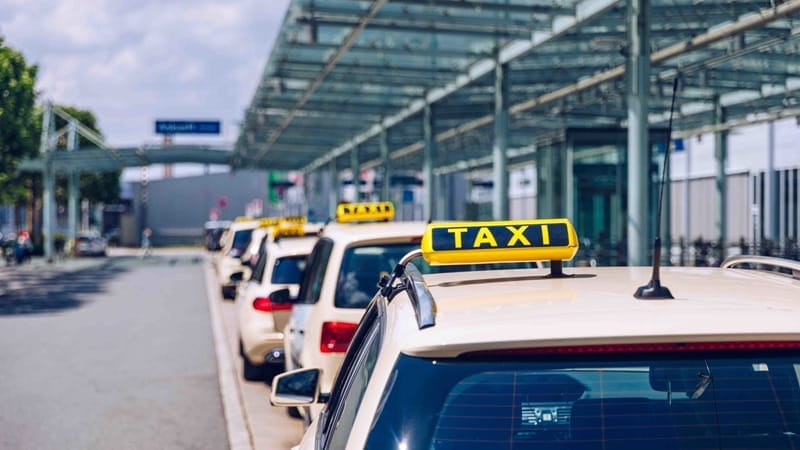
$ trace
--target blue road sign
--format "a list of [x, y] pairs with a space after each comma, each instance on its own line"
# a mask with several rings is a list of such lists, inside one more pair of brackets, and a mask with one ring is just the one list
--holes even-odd
[[155, 130], [156, 134], [170, 135], [179, 134], [220, 134], [221, 124], [219, 120], [207, 120], [203, 121], [189, 120], [157, 120], [155, 123]]

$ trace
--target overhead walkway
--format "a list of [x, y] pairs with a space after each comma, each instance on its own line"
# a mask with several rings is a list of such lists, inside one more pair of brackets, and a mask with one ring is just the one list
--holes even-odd
[[[435, 215], [434, 203], [445, 201], [441, 192], [434, 192], [435, 178], [446, 173], [490, 168], [493, 172], [495, 218], [508, 215], [508, 166], [517, 162], [536, 162], [537, 169], [556, 173], [548, 193], [551, 214], [574, 215], [572, 180], [576, 151], [568, 141], [568, 130], [622, 130], [623, 138], [619, 160], [627, 166], [626, 197], [616, 201], [628, 207], [620, 211], [632, 264], [644, 264], [653, 232], [650, 165], [656, 146], [648, 137], [648, 129], [667, 129], [673, 80], [679, 76], [673, 137], [709, 132], [717, 133], [720, 177], [724, 177], [727, 129], [757, 120], [766, 121], [800, 114], [800, 66], [797, 49], [800, 44], [800, 0], [764, 1], [711, 0], [560, 0], [293, 0], [250, 105], [234, 151], [238, 161], [275, 169], [330, 172], [332, 180], [339, 171], [379, 168], [386, 177], [394, 170], [420, 171], [426, 188], [424, 207], [427, 218]], [[720, 182], [717, 202], [721, 228], [725, 225], [725, 182]], [[383, 197], [388, 196], [388, 183], [383, 183]]]
[[[51, 260], [54, 254], [55, 214], [55, 179], [58, 174], [67, 176], [68, 216], [67, 238], [71, 242], [76, 235], [77, 227], [78, 180], [81, 173], [117, 171], [129, 167], [137, 167], [159, 164], [190, 163], [258, 166], [258, 162], [250, 162], [240, 156], [236, 157], [230, 148], [200, 145], [180, 145], [144, 146], [128, 148], [107, 147], [99, 134], [84, 126], [76, 119], [60, 108], [47, 102], [44, 109], [39, 158], [22, 160], [19, 170], [42, 173], [43, 183], [43, 227], [45, 259]], [[55, 130], [55, 116], [58, 116], [68, 124], [61, 130]], [[79, 148], [80, 141], [93, 146], [85, 148]]]
[[[53, 151], [50, 157], [55, 172], [74, 173], [86, 173], [115, 171], [130, 167], [146, 166], [152, 164], [196, 163], [202, 164], [229, 165], [232, 154], [231, 148], [218, 147], [201, 145], [169, 145], [167, 146], [150, 146], [123, 148], [79, 148], [73, 151]], [[37, 159], [27, 159], [21, 162], [19, 170], [40, 172], [44, 170], [45, 164], [44, 158]]]

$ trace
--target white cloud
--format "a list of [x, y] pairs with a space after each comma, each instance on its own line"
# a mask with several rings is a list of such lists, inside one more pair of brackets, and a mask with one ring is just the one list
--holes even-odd
[[[223, 121], [224, 136], [204, 140], [233, 142], [238, 132], [236, 125], [252, 96], [288, 4], [288, 0], [234, 0], [222, 3], [212, 0], [175, 0], [168, 2], [157, 0], [32, 0], [3, 0], [4, 7], [0, 9], [0, 32], [6, 39], [6, 43], [21, 51], [30, 62], [40, 65], [37, 87], [45, 98], [93, 111], [110, 145], [136, 145], [160, 140], [152, 131], [155, 118], [217, 118]], [[179, 141], [199, 141], [197, 137], [184, 136]]]

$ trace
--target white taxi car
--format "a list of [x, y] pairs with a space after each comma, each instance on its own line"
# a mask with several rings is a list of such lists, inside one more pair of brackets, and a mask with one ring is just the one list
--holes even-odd
[[[290, 370], [301, 367], [324, 367], [321, 383], [324, 389], [330, 389], [334, 377], [366, 306], [374, 295], [381, 276], [388, 275], [406, 253], [418, 247], [426, 225], [422, 222], [389, 222], [394, 213], [394, 206], [389, 202], [339, 204], [336, 222], [325, 226], [309, 258], [308, 267], [297, 301], [293, 308], [285, 335], [286, 369]], [[313, 417], [319, 408], [314, 408]]]
[[235, 299], [237, 285], [244, 279], [245, 268], [241, 258], [251, 241], [253, 231], [261, 226], [261, 220], [248, 218], [237, 218], [223, 235], [220, 242], [221, 249], [213, 260], [223, 299]]
[[237, 297], [238, 323], [240, 350], [243, 360], [243, 377], [248, 380], [258, 380], [263, 379], [265, 364], [283, 370], [284, 360], [283, 342], [284, 338], [283, 331], [292, 307], [289, 298], [297, 296], [306, 265], [306, 260], [316, 241], [318, 230], [299, 222], [286, 224], [281, 222], [275, 226], [269, 228], [267, 234], [261, 239], [257, 255], [252, 267], [252, 274], [249, 280], [240, 286]]
[[[429, 225], [420, 250], [406, 256], [366, 310], [331, 391], [321, 384], [322, 370], [309, 368], [283, 374], [274, 379], [271, 400], [274, 405], [299, 407], [317, 402], [327, 405], [305, 434], [299, 449], [484, 449], [533, 448], [564, 449], [800, 449], [800, 262], [744, 256], [725, 262], [722, 268], [581, 267], [562, 268], [562, 261], [572, 259], [579, 245], [573, 228], [565, 219]], [[420, 275], [411, 261], [421, 255], [431, 264], [530, 259], [550, 259], [551, 268]], [[743, 263], [756, 267], [774, 266], [790, 273], [734, 268]]]

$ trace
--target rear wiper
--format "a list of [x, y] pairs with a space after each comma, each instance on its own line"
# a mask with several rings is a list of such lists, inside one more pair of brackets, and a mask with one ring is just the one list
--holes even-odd
[[690, 397], [693, 400], [700, 398], [704, 393], [713, 380], [712, 375], [701, 372], [700, 371], [697, 375], [700, 379], [694, 391]]

